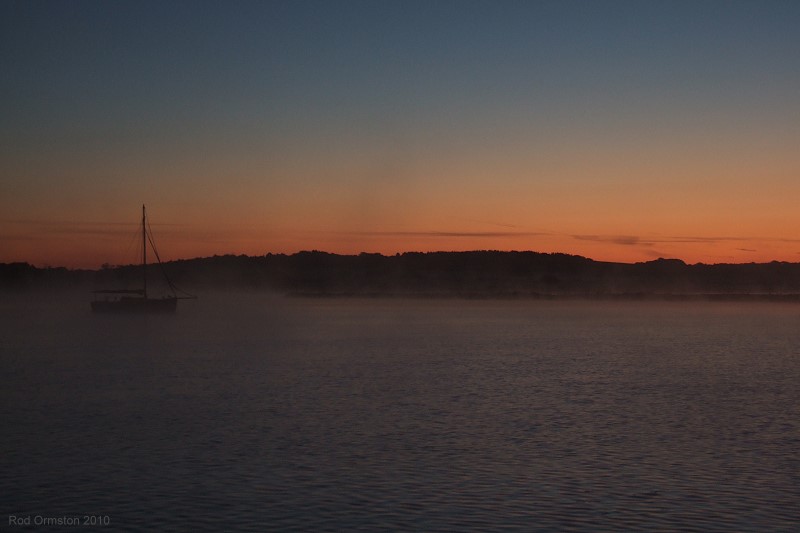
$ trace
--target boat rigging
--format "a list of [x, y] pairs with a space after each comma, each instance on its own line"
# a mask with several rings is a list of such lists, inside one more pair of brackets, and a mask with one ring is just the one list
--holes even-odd
[[[178, 299], [196, 299], [197, 297], [177, 288], [167, 275], [165, 271], [153, 239], [152, 234], [147, 218], [145, 205], [143, 203], [141, 228], [142, 244], [141, 266], [142, 274], [142, 289], [106, 289], [93, 291], [95, 297], [91, 304], [92, 311], [97, 312], [171, 313], [175, 313]], [[147, 260], [147, 252], [148, 242], [151, 247], [170, 292], [169, 295], [159, 298], [152, 298], [148, 295]]]

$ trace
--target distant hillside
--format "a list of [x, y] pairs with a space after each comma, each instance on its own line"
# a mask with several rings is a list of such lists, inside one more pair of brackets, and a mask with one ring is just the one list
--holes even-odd
[[[681, 261], [664, 259], [634, 264], [600, 262], [578, 256], [529, 252], [499, 252], [495, 251], [406, 253], [390, 256], [363, 253], [356, 256], [338, 255], [314, 251], [290, 255], [276, 254], [255, 257], [226, 255], [169, 262], [162, 266], [176, 285], [192, 291], [219, 289], [267, 290], [289, 295], [330, 296], [524, 297], [530, 298], [569, 297], [715, 297], [755, 295], [791, 299], [800, 293], [800, 263], [688, 265]], [[140, 282], [141, 270], [138, 266], [110, 267], [95, 271], [58, 268], [36, 268], [25, 263], [0, 264], [0, 287], [7, 289], [134, 287]], [[159, 266], [153, 264], [150, 268], [155, 287]]]

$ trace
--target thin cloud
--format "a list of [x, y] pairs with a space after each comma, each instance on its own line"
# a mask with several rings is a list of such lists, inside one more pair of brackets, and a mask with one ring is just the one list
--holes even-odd
[[66, 236], [73, 235], [100, 236], [118, 236], [127, 234], [133, 232], [135, 226], [97, 224], [81, 224], [75, 225], [68, 223], [37, 223], [35, 224], [17, 224], [15, 235], [25, 235], [25, 238], [40, 238], [46, 235], [62, 235]]
[[[2, 239], [15, 240], [31, 240], [40, 239], [47, 235], [102, 237], [118, 238], [135, 232], [142, 224], [133, 222], [100, 222], [32, 219], [0, 219], [0, 223], [6, 226], [11, 231], [7, 231], [2, 235]], [[153, 224], [154, 226], [165, 227], [180, 226], [181, 224], [167, 224]]]
[[525, 237], [547, 235], [546, 233], [536, 232], [478, 232], [434, 231], [345, 231], [343, 232], [327, 232], [329, 233], [364, 236], [375, 236], [428, 237], [461, 238], [485, 238], [508, 237]]
[[[0, 219], [0, 223], [9, 224], [27, 225], [32, 226], [63, 226], [67, 225], [72, 226], [140, 226], [142, 222], [104, 222], [88, 221], [66, 220], [53, 220], [31, 219]], [[148, 221], [148, 225], [155, 226], [180, 226], [185, 225], [180, 223], [152, 223]]]
[[640, 237], [628, 235], [605, 236], [597, 235], [572, 235], [570, 236], [577, 240], [600, 242], [605, 242], [627, 246], [638, 245], [651, 245], [654, 241], [642, 241]]
[[130, 233], [132, 228], [124, 229], [117, 227], [104, 228], [102, 227], [79, 227], [60, 226], [56, 227], [50, 227], [42, 228], [38, 231], [41, 233], [53, 234], [74, 235], [113, 236], [124, 235]]
[[[696, 236], [664, 236], [655, 238], [649, 237], [630, 235], [592, 235], [572, 234], [571, 237], [577, 240], [609, 243], [628, 246], [636, 245], [643, 246], [652, 246], [658, 244], [714, 244], [722, 242], [744, 242], [761, 241], [784, 242], [800, 242], [800, 239], [767, 238], [753, 237], [717, 236], [706, 237]], [[742, 248], [741, 251], [757, 251]]]
[[678, 236], [676, 237], [667, 237], [664, 242], [689, 243], [712, 243], [732, 241], [764, 240], [754, 238], [723, 236], [702, 237], [696, 236]]

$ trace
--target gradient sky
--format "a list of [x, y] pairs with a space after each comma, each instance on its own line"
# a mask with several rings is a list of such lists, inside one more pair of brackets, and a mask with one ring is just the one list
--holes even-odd
[[600, 260], [632, 262], [670, 256], [693, 262], [800, 261], [800, 3], [796, 1], [423, 1], [215, 2], [3, 0], [0, 11], [0, 260], [80, 267], [136, 262], [136, 225], [141, 204], [146, 203], [163, 259], [230, 253], [263, 254], [315, 249], [339, 253], [492, 249], [574, 253]]

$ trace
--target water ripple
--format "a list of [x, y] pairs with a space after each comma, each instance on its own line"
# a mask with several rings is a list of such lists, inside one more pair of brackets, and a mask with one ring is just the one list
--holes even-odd
[[600, 530], [695, 531], [796, 531], [800, 518], [800, 357], [800, 335], [794, 306], [762, 305], [517, 302], [286, 301], [252, 296], [244, 302], [223, 298], [178, 313], [169, 323], [104, 321], [78, 313], [50, 337], [35, 334], [48, 313], [65, 313], [62, 307], [48, 307], [40, 313], [6, 313], [3, 336], [13, 348], [0, 359], [8, 380], [0, 410], [4, 424], [0, 461], [3, 512], [19, 516], [108, 515], [115, 530], [364, 531], [596, 531]]

